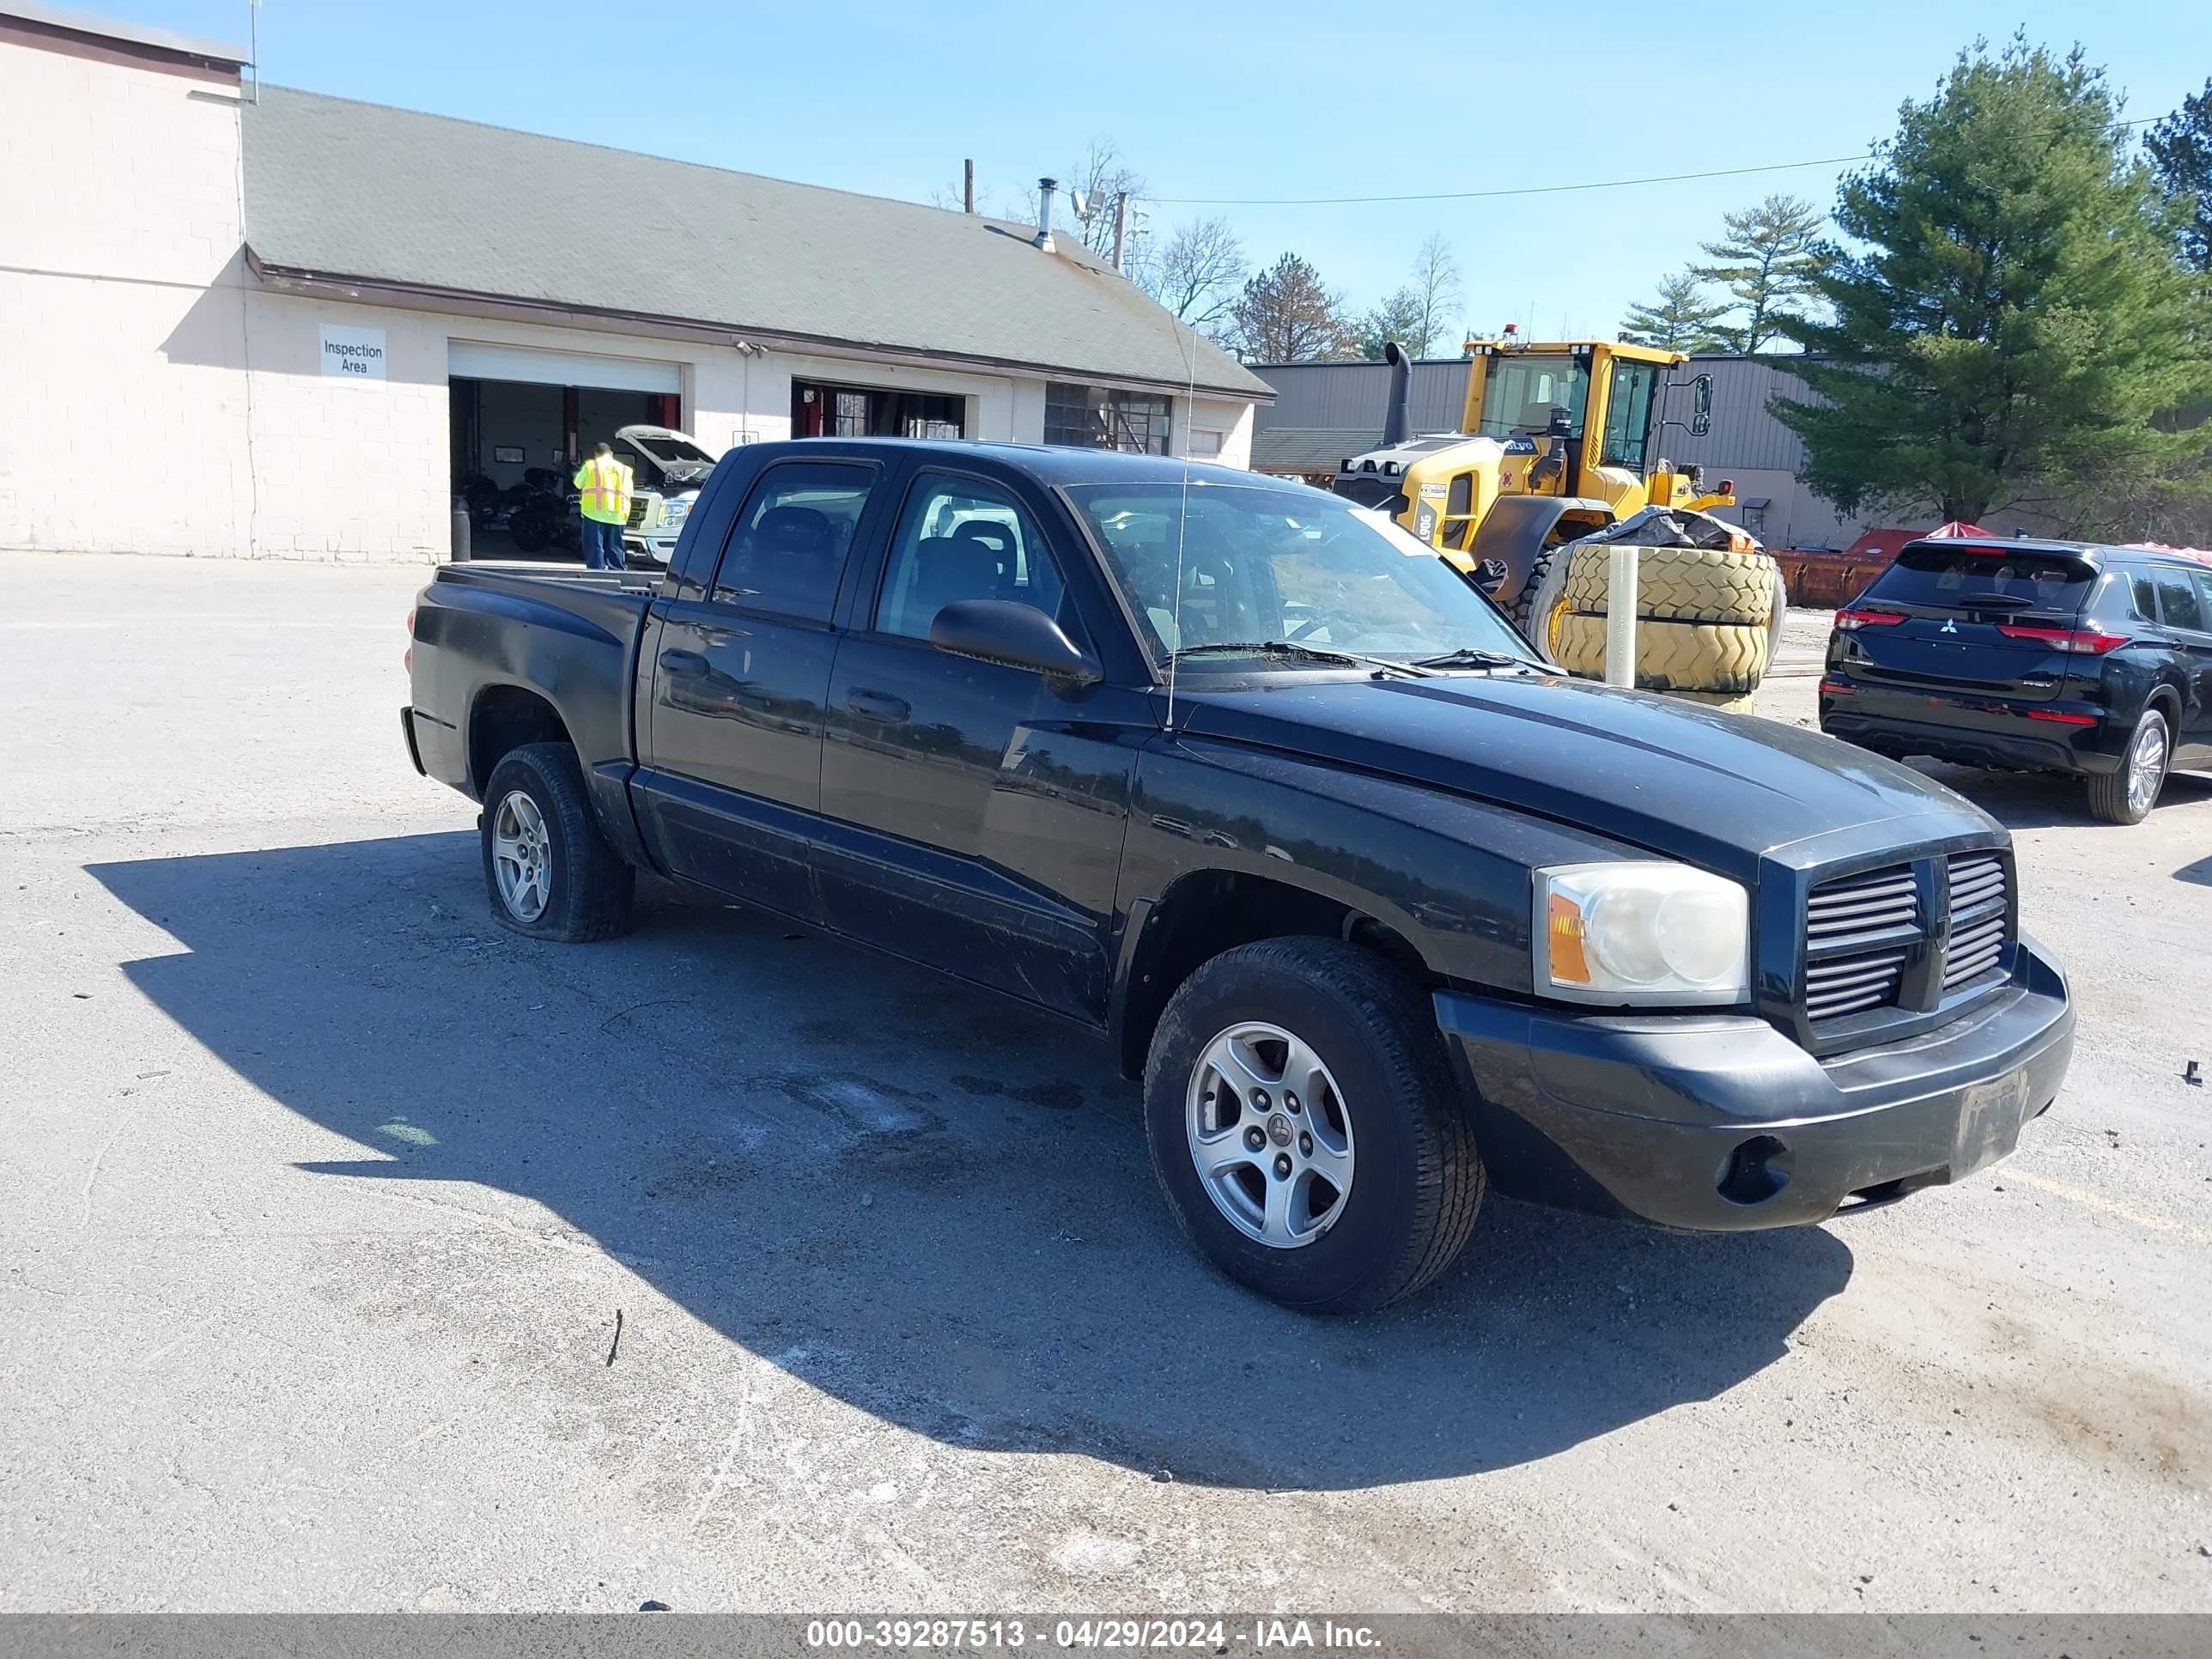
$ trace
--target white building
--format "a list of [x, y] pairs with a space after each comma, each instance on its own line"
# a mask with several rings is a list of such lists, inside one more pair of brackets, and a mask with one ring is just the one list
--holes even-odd
[[316, 559], [443, 558], [450, 549], [453, 490], [472, 472], [511, 484], [526, 466], [556, 466], [629, 421], [688, 429], [710, 448], [823, 432], [917, 434], [1027, 441], [1099, 442], [1247, 465], [1255, 407], [1271, 390], [1063, 234], [1040, 248], [1035, 228], [244, 82], [237, 49], [36, 4], [0, 3], [0, 166], [18, 192], [0, 221], [0, 547]]

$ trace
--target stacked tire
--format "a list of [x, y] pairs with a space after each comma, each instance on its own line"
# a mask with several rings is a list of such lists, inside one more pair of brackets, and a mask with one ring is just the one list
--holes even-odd
[[[1779, 642], [1786, 602], [1778, 567], [1765, 553], [1680, 547], [1645, 547], [1638, 562], [1636, 685], [1647, 690], [1740, 696], [1755, 689]], [[1604, 673], [1611, 549], [1603, 544], [1569, 545], [1533, 575], [1523, 608], [1531, 637], [1572, 675], [1599, 679]]]

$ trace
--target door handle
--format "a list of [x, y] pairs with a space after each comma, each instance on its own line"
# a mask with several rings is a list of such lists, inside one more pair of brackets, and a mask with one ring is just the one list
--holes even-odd
[[711, 672], [708, 658], [698, 653], [676, 649], [665, 649], [658, 653], [658, 665], [665, 672], [672, 676], [686, 678], [704, 678]]
[[896, 724], [906, 721], [910, 716], [910, 706], [906, 700], [884, 693], [856, 687], [847, 693], [845, 705], [848, 711], [860, 718], [884, 723]]

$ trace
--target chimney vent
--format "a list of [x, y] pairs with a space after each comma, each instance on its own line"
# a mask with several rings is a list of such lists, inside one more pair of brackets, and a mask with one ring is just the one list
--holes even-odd
[[1052, 204], [1057, 181], [1049, 177], [1038, 179], [1039, 204], [1038, 227], [1033, 245], [1048, 252], [1054, 252], [1052, 228]]

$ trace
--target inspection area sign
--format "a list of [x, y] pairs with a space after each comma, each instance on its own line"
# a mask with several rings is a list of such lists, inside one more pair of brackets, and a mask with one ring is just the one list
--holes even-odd
[[320, 325], [320, 357], [323, 375], [383, 382], [386, 377], [386, 337], [384, 330], [325, 323]]

